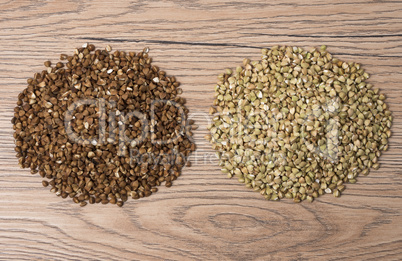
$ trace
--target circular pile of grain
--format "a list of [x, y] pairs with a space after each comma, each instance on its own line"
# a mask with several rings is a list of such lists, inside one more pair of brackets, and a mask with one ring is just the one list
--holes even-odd
[[215, 102], [209, 113], [214, 114], [213, 123], [209, 127], [210, 133], [206, 137], [217, 152], [223, 172], [230, 177], [234, 176], [242, 183], [263, 195], [266, 199], [277, 200], [285, 197], [298, 202], [306, 199], [310, 201], [325, 193], [332, 193], [337, 198], [345, 188], [345, 182], [355, 183], [359, 174], [367, 175], [370, 168], [378, 169], [381, 152], [387, 150], [392, 117], [385, 102], [385, 96], [366, 81], [369, 76], [358, 63], [341, 61], [332, 57], [325, 46], [307, 51], [297, 47], [276, 46], [270, 49], [263, 49], [261, 60], [252, 62], [247, 59], [233, 72], [229, 69], [218, 77], [219, 81], [215, 89]]
[[51, 185], [51, 191], [64, 198], [69, 197], [84, 206], [88, 203], [111, 203], [121, 206], [130, 197], [136, 199], [148, 196], [157, 191], [157, 186], [164, 182], [168, 188], [180, 174], [182, 168], [186, 163], [190, 152], [196, 149], [191, 137], [192, 122], [187, 121], [188, 110], [184, 107], [185, 99], [178, 96], [182, 92], [175, 77], [168, 76], [151, 63], [147, 48], [140, 53], [117, 51], [111, 52], [111, 47], [107, 46], [105, 50], [95, 50], [95, 45], [85, 45], [70, 56], [61, 54], [61, 61], [52, 67], [49, 61], [45, 62], [46, 70], [35, 74], [33, 78], [28, 80], [28, 87], [20, 93], [12, 122], [14, 126], [15, 149], [21, 167], [30, 168], [32, 174], [39, 173], [44, 179], [43, 186]]

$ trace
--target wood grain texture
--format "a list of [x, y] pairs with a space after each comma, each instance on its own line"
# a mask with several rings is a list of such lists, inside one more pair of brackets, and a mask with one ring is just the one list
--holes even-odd
[[[318, 260], [402, 260], [402, 86], [402, 1], [367, 1], [363, 0], [341, 1], [318, 0], [306, 1], [262, 0], [246, 1], [228, 0], [217, 2], [212, 0], [172, 1], [82, 1], [72, 0], [22, 1], [0, 0], [0, 260], [50, 259], [63, 260], [99, 259], [108, 260]], [[18, 168], [13, 149], [12, 126], [10, 122], [18, 93], [26, 86], [26, 79], [41, 71], [45, 60], [57, 61], [60, 53], [69, 53], [87, 41], [101, 47], [111, 44], [115, 50], [138, 51], [149, 45], [155, 63], [180, 81], [191, 112], [200, 127], [194, 134], [199, 149], [193, 155], [193, 166], [184, 170], [182, 175], [171, 188], [162, 187], [154, 196], [136, 201], [130, 199], [122, 209], [112, 205], [92, 205], [82, 208], [67, 200], [56, 197], [41, 185], [41, 178]], [[277, 202], [266, 201], [258, 194], [247, 189], [235, 180], [229, 180], [219, 170], [209, 145], [203, 140], [208, 120], [202, 116], [212, 102], [214, 85], [217, 74], [227, 67], [235, 67], [245, 57], [257, 60], [260, 56], [259, 48], [282, 44], [306, 47], [327, 45], [331, 53], [343, 60], [360, 62], [372, 76], [370, 82], [386, 94], [394, 119], [390, 149], [380, 159], [381, 167], [366, 177], [360, 177], [357, 184], [349, 184], [341, 199], [326, 195], [311, 203], [295, 204], [288, 200]]]

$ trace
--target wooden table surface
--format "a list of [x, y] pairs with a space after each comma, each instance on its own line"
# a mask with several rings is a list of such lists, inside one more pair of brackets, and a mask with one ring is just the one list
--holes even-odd
[[[402, 94], [402, 2], [353, 0], [347, 1], [314, 0], [310, 1], [246, 1], [228, 0], [218, 3], [212, 0], [174, 1], [82, 1], [72, 0], [22, 1], [0, 0], [0, 11], [0, 256], [1, 260], [47, 259], [70, 260], [92, 259], [113, 260], [335, 260], [402, 260]], [[154, 196], [139, 200], [129, 200], [122, 209], [112, 205], [91, 205], [81, 208], [68, 199], [64, 200], [54, 195], [41, 185], [41, 177], [19, 168], [15, 156], [11, 120], [18, 93], [26, 87], [26, 79], [44, 68], [44, 60], [58, 61], [60, 53], [69, 53], [87, 41], [103, 48], [109, 43], [115, 49], [138, 52], [148, 45], [155, 63], [180, 81], [191, 113], [200, 127], [194, 134], [199, 149], [193, 155], [193, 166], [186, 168], [171, 188], [162, 187]], [[266, 201], [259, 194], [247, 189], [235, 179], [229, 180], [220, 171], [209, 144], [203, 140], [208, 120], [204, 116], [213, 100], [213, 90], [217, 75], [228, 67], [233, 68], [242, 62], [243, 58], [260, 59], [260, 48], [283, 44], [308, 48], [325, 44], [334, 56], [343, 60], [360, 62], [371, 75], [370, 81], [384, 93], [394, 117], [389, 149], [380, 159], [381, 167], [366, 177], [360, 177], [357, 184], [349, 184], [340, 199], [326, 194], [313, 203], [304, 202], [297, 205], [288, 199], [277, 202]]]

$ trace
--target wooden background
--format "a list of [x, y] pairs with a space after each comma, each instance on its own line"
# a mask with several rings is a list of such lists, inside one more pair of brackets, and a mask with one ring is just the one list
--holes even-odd
[[[228, 0], [218, 3], [212, 0], [172, 1], [86, 1], [72, 0], [22, 1], [0, 0], [0, 231], [0, 260], [48, 259], [69, 260], [92, 259], [115, 260], [330, 260], [402, 260], [402, 94], [402, 2], [357, 0], [345, 1], [316, 0], [308, 1], [261, 0], [251, 1]], [[182, 175], [171, 188], [162, 187], [158, 193], [146, 199], [128, 201], [122, 209], [112, 205], [92, 205], [82, 208], [68, 200], [58, 198], [41, 185], [41, 178], [18, 168], [13, 148], [12, 127], [10, 122], [18, 93], [26, 87], [26, 79], [44, 68], [44, 60], [57, 61], [60, 53], [69, 53], [86, 42], [94, 43], [98, 48], [110, 44], [115, 50], [138, 51], [149, 45], [156, 64], [180, 81], [190, 109], [200, 127], [195, 133], [198, 150], [194, 156], [193, 166], [184, 170]], [[226, 68], [238, 65], [244, 57], [260, 59], [260, 48], [279, 44], [295, 45], [307, 48], [326, 44], [335, 57], [350, 61], [361, 62], [372, 76], [370, 81], [388, 96], [387, 101], [394, 116], [393, 136], [390, 140], [390, 148], [381, 159], [381, 167], [366, 177], [360, 177], [357, 184], [349, 185], [340, 199], [328, 194], [311, 203], [295, 204], [288, 200], [277, 202], [265, 201], [259, 194], [247, 189], [235, 179], [229, 180], [219, 170], [209, 145], [203, 140], [206, 130], [207, 119], [201, 115], [207, 112], [212, 100], [216, 76]]]

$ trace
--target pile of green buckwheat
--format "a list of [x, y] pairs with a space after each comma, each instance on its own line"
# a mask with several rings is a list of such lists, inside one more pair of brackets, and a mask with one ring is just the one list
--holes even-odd
[[338, 198], [348, 182], [355, 183], [359, 174], [367, 175], [370, 168], [378, 169], [381, 152], [388, 149], [388, 139], [391, 135], [392, 116], [385, 102], [385, 96], [365, 81], [370, 77], [358, 63], [340, 61], [327, 52], [325, 46], [307, 51], [297, 47], [276, 46], [270, 49], [262, 49], [262, 57], [260, 61], [252, 61], [245, 59], [242, 66], [238, 66], [234, 72], [229, 69], [218, 77], [219, 81], [215, 89], [214, 107], [209, 110], [213, 116], [213, 122], [209, 127], [210, 133], [206, 137], [217, 152], [222, 170], [230, 178], [234, 176], [248, 187], [261, 193], [266, 199], [277, 200], [285, 197], [298, 202], [306, 199], [310, 202], [324, 193], [331, 193]]

